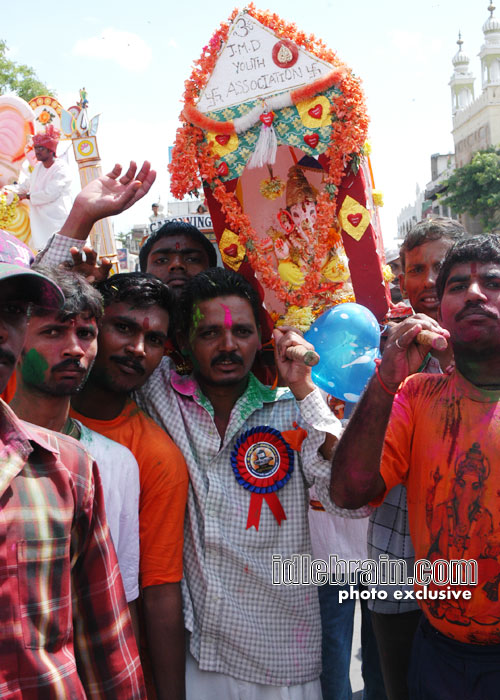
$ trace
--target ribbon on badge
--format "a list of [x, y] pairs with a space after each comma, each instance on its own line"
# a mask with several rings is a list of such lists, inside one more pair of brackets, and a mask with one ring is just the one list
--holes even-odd
[[231, 454], [231, 463], [236, 479], [240, 485], [251, 492], [246, 530], [254, 526], [258, 530], [263, 499], [265, 500], [279, 525], [287, 518], [276, 492], [283, 488], [292, 475], [294, 467], [294, 456], [293, 451], [281, 433], [277, 430], [268, 426], [260, 426], [249, 429], [237, 439]]

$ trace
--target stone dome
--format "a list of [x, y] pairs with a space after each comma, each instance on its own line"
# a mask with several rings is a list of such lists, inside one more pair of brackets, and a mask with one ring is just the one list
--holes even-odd
[[500, 34], [500, 23], [493, 14], [496, 8], [492, 3], [488, 7], [488, 11], [490, 12], [490, 16], [483, 25], [483, 33], [486, 35], [496, 34]]

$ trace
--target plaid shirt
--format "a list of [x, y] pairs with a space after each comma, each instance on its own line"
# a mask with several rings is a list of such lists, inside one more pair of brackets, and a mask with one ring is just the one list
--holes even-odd
[[[202, 669], [220, 672], [252, 682], [287, 686], [306, 682], [318, 677], [321, 670], [321, 628], [317, 591], [308, 585], [272, 585], [272, 555], [289, 556], [311, 552], [308, 522], [308, 487], [315, 482], [317, 495], [329, 510], [360, 518], [360, 512], [344, 512], [329, 500], [330, 464], [317, 452], [325, 437], [323, 430], [339, 435], [340, 424], [330, 411], [317, 390], [298, 403], [286, 389], [274, 391], [265, 387], [251, 374], [247, 388], [234, 407], [222, 442], [215, 424], [213, 408], [192, 377], [180, 377], [173, 371], [170, 377], [170, 361], [165, 358], [141, 392], [142, 405], [170, 434], [185, 456], [190, 475], [184, 554], [185, 589], [184, 596], [186, 625], [191, 632], [190, 649]], [[237, 482], [231, 464], [231, 454], [238, 438], [251, 427], [268, 426], [279, 431], [293, 431], [295, 423], [307, 431], [307, 436], [294, 453], [295, 468], [290, 479], [277, 493], [287, 518], [279, 525], [267, 504], [263, 502], [258, 530], [246, 527], [251, 494]]]
[[[404, 485], [397, 485], [389, 492], [381, 505], [375, 509], [370, 518], [367, 536], [367, 549], [369, 558], [378, 561], [381, 554], [388, 555], [390, 560], [405, 560], [407, 577], [414, 577], [414, 570], [415, 554], [410, 535], [408, 516], [406, 489]], [[413, 591], [413, 584], [389, 585], [370, 585], [370, 588], [387, 592], [386, 600], [376, 598], [368, 600], [368, 607], [375, 612], [386, 614], [397, 614], [421, 609], [416, 600], [405, 600], [404, 591]], [[438, 360], [430, 355], [421, 371], [426, 373], [439, 374], [441, 370]], [[394, 599], [395, 591], [403, 591], [401, 599]]]
[[83, 248], [86, 242], [71, 238], [55, 233], [48, 240], [44, 248], [38, 252], [35, 258], [35, 262], [50, 267], [58, 265], [64, 262], [72, 262], [72, 257], [69, 251], [71, 247]]
[[142, 674], [115, 554], [105, 519], [101, 485], [96, 465], [85, 451], [72, 439], [20, 421], [2, 401], [0, 407], [0, 534], [0, 622], [0, 695], [1, 699], [49, 700], [97, 698], [120, 699], [145, 698]]

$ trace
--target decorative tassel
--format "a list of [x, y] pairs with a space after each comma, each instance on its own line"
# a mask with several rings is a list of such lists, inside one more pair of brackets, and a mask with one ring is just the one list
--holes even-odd
[[273, 165], [276, 159], [277, 145], [277, 137], [273, 126], [274, 112], [270, 112], [266, 111], [259, 116], [262, 123], [260, 134], [254, 150], [247, 163], [247, 167], [251, 169], [261, 167], [268, 164]]

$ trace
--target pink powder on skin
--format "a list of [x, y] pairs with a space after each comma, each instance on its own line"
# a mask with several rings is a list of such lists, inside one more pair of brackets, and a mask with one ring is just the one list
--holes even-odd
[[232, 318], [230, 308], [225, 305], [221, 303], [221, 306], [224, 310], [224, 327], [229, 330], [232, 326]]

